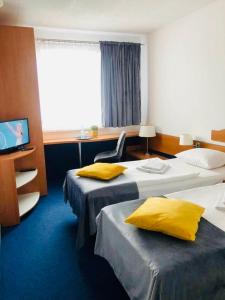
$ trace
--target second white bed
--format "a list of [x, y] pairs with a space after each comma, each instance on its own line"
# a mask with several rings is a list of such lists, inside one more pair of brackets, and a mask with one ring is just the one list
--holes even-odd
[[196, 241], [192, 242], [183, 241], [160, 233], [139, 229], [123, 221], [142, 204], [144, 200], [134, 200], [113, 205], [103, 208], [98, 217], [98, 225], [95, 249], [95, 253], [105, 258], [109, 263], [131, 299], [136, 300], [185, 300], [194, 299], [209, 300], [216, 299], [221, 300], [225, 299], [225, 209], [218, 209], [216, 204], [225, 198], [225, 183], [212, 186], [195, 188], [165, 195], [169, 198], [185, 199], [205, 207], [205, 211], [199, 225]]
[[207, 170], [199, 167], [196, 167], [186, 163], [180, 159], [176, 158], [162, 161], [171, 167], [163, 174], [151, 174], [142, 172], [137, 169], [137, 167], [144, 165], [147, 160], [127, 162], [119, 163], [128, 167], [128, 168], [125, 174], [131, 181], [135, 181], [137, 184], [139, 192], [139, 198], [144, 198], [150, 195], [155, 196], [170, 193], [175, 191], [179, 191], [196, 187], [203, 186], [212, 185], [223, 182], [225, 179], [225, 166], [211, 170]]

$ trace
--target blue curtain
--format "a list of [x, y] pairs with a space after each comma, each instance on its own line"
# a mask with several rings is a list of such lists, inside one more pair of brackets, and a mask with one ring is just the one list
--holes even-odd
[[101, 56], [101, 86], [102, 116], [103, 126], [108, 127], [120, 127], [132, 125], [139, 125], [141, 121], [141, 102], [140, 79], [140, 63], [141, 45], [136, 43], [116, 42], [107, 42], [103, 41], [100, 42]]

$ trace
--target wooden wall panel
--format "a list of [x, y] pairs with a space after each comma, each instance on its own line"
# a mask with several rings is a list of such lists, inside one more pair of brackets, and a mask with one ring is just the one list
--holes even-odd
[[0, 26], [0, 119], [1, 121], [9, 119], [28, 117], [29, 121], [31, 141], [30, 145], [36, 145], [36, 151], [32, 157], [27, 161], [22, 162], [16, 167], [37, 166], [38, 168], [38, 178], [34, 183], [33, 190], [40, 190], [42, 195], [47, 193], [46, 175], [45, 168], [44, 152], [41, 122], [39, 98], [36, 61], [34, 33], [32, 28], [5, 26]]
[[[174, 155], [179, 152], [194, 148], [192, 147], [194, 146], [185, 146], [179, 145], [179, 137], [164, 134], [158, 133], [157, 133], [156, 137], [150, 139], [150, 148], [153, 150], [169, 154]], [[225, 146], [218, 145], [204, 142], [200, 142], [200, 147], [205, 148], [212, 149], [220, 151], [225, 152]]]
[[212, 140], [221, 142], [225, 142], [225, 129], [221, 130], [212, 130], [211, 134], [211, 138]]
[[218, 145], [204, 142], [200, 142], [200, 144], [202, 148], [206, 148], [220, 151], [225, 152], [225, 146]]
[[0, 159], [0, 185], [1, 183], [0, 190], [0, 224], [9, 225], [11, 225], [9, 220], [14, 220], [14, 221], [13, 225], [19, 223], [19, 212], [17, 200], [16, 183], [15, 176], [13, 176], [14, 172], [14, 165], [13, 161], [9, 160], [4, 161]]
[[183, 146], [179, 145], [179, 137], [169, 135], [158, 133], [157, 133], [156, 137], [148, 139], [150, 140], [150, 148], [153, 150], [172, 155], [174, 155], [179, 152], [193, 148], [193, 146]]

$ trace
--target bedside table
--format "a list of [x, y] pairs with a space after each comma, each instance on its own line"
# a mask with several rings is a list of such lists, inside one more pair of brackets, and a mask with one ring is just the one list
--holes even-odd
[[165, 157], [157, 154], [145, 154], [143, 151], [139, 150], [128, 150], [127, 153], [127, 155], [133, 158], [133, 159], [140, 160], [152, 158], [156, 158], [157, 157], [163, 160], [169, 159]]

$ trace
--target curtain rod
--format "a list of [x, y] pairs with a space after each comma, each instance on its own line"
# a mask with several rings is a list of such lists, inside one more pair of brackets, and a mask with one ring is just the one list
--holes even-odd
[[[71, 43], [86, 44], [93, 44], [97, 45], [100, 44], [100, 41], [90, 41], [74, 40], [58, 39], [52, 39], [40, 38], [35, 39], [38, 41], [49, 42], [60, 42]], [[142, 46], [145, 45], [141, 43], [140, 45]], [[132, 43], [131, 41], [130, 43]], [[115, 42], [116, 44], [116, 41]]]

